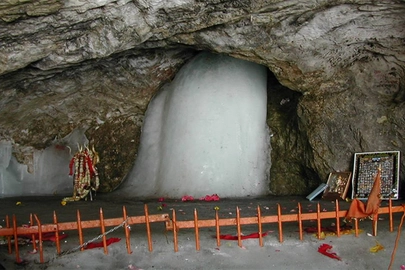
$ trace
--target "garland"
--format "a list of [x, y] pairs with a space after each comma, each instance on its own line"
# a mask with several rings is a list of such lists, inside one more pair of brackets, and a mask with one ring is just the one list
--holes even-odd
[[88, 195], [92, 201], [92, 191], [96, 192], [99, 187], [99, 179], [96, 167], [95, 166], [99, 161], [99, 157], [93, 146], [91, 150], [87, 147], [82, 147], [78, 146], [78, 152], [75, 153], [69, 164], [69, 175], [73, 177], [73, 184], [74, 188], [73, 193], [73, 197], [68, 197], [63, 199], [62, 203], [68, 201], [77, 201], [84, 198], [87, 200]]

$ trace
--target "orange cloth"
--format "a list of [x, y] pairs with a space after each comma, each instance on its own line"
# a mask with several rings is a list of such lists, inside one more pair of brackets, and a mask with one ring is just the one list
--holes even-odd
[[378, 169], [376, 177], [375, 177], [373, 186], [368, 198], [366, 206], [361, 200], [355, 199], [353, 200], [348, 211], [346, 215], [346, 219], [349, 220], [353, 218], [364, 218], [378, 213], [379, 208], [381, 201], [381, 169]]

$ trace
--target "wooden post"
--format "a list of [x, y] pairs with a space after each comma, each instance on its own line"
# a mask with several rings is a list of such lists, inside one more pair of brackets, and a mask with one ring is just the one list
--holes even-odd
[[221, 245], [220, 240], [220, 234], [219, 217], [219, 210], [217, 209], [215, 209], [215, 218], [216, 234], [217, 246], [219, 247]]
[[176, 217], [176, 213], [174, 209], [173, 210], [173, 215], [172, 219], [173, 223], [173, 231], [174, 247], [174, 251], [177, 252], [178, 252], [178, 243], [177, 232]]
[[263, 241], [262, 232], [262, 228], [261, 211], [260, 207], [258, 204], [257, 209], [258, 226], [259, 238], [259, 244], [262, 248], [263, 246]]
[[240, 210], [238, 206], [236, 208], [236, 221], [237, 229], [238, 245], [240, 247], [242, 247], [241, 233], [240, 216]]
[[277, 209], [278, 215], [277, 213], [278, 220], [279, 236], [279, 240], [281, 244], [283, 241], [283, 236], [282, 221], [282, 217], [281, 208], [280, 204], [277, 204]]
[[125, 220], [124, 229], [125, 234], [126, 242], [127, 253], [130, 254], [132, 253], [130, 243], [130, 232], [128, 227], [127, 214], [126, 208], [127, 207], [123, 206], [123, 223]]
[[83, 236], [81, 220], [80, 212], [81, 211], [77, 210], [77, 225], [79, 238], [79, 242], [80, 246], [83, 246], [79, 249], [82, 251], [84, 250], [83, 243]]
[[60, 253], [60, 244], [59, 233], [60, 233], [59, 229], [57, 216], [55, 210], [53, 213], [53, 217], [54, 223], [56, 227], [55, 234], [55, 239], [57, 251], [58, 256]]
[[40, 257], [40, 262], [43, 263], [44, 263], [43, 252], [42, 234], [42, 226], [40, 221], [37, 216], [38, 215], [34, 215], [35, 218], [38, 226], [39, 249]]
[[21, 261], [19, 253], [18, 241], [17, 226], [16, 216], [13, 213], [13, 229], [14, 239], [14, 243], [16, 255], [16, 262], [18, 263], [22, 262]]
[[336, 231], [337, 237], [340, 237], [340, 219], [339, 215], [340, 209], [339, 202], [336, 198], [335, 204], [335, 208], [336, 220]]
[[302, 242], [303, 238], [303, 232], [302, 215], [302, 207], [300, 203], [298, 203], [298, 214], [297, 214], [299, 229], [299, 238]]
[[104, 217], [102, 208], [100, 208], [100, 221], [101, 233], [103, 234], [102, 239], [104, 251], [105, 254], [108, 254], [107, 242], [106, 239], [105, 230]]
[[321, 204], [317, 203], [317, 227], [318, 235], [318, 239], [321, 239], [322, 230], [321, 225], [320, 210], [320, 205]]
[[151, 232], [149, 216], [148, 207], [146, 203], [144, 206], [145, 219], [147, 234], [148, 244], [148, 248], [151, 253], [153, 249], [152, 243]]
[[198, 218], [197, 209], [194, 209], [194, 222], [195, 234], [196, 246], [196, 250], [199, 251], [200, 249], [199, 235]]

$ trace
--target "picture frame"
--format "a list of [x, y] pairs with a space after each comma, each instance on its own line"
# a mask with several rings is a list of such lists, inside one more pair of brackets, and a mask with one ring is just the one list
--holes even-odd
[[340, 199], [345, 200], [350, 186], [352, 173], [347, 171], [343, 172], [331, 172], [329, 175], [327, 182], [327, 186], [322, 197], [323, 199], [332, 200]]
[[400, 151], [384, 151], [382, 152], [367, 152], [355, 153], [354, 158], [354, 164], [352, 180], [352, 199], [356, 198], [360, 200], [367, 200], [372, 188], [378, 168], [381, 167], [381, 199], [386, 200], [391, 199], [396, 201], [399, 197], [399, 180], [400, 158]]

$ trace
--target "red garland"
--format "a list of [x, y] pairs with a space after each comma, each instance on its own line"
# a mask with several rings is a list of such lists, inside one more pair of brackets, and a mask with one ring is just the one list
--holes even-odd
[[341, 258], [335, 253], [330, 251], [332, 248], [332, 246], [327, 244], [323, 244], [318, 248], [318, 252], [324, 255], [334, 259], [341, 260]]
[[70, 170], [69, 175], [73, 175], [73, 167], [75, 159], [75, 157], [73, 157], [70, 162], [69, 164], [69, 168]]

